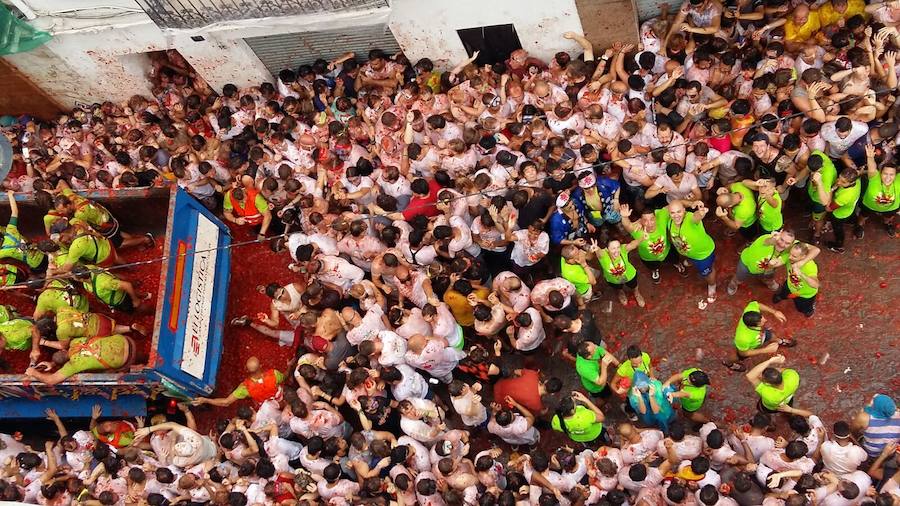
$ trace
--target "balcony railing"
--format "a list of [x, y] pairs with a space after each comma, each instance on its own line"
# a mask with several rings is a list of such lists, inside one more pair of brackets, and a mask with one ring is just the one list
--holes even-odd
[[269, 17], [316, 14], [327, 12], [340, 12], [365, 10], [390, 6], [387, 0], [137, 0], [138, 4], [160, 28], [183, 29], [194, 29], [222, 22]]

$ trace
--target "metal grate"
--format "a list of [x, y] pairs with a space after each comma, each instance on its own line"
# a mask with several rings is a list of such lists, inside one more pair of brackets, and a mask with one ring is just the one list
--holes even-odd
[[183, 29], [194, 29], [220, 22], [271, 17], [350, 11], [389, 7], [388, 0], [137, 0], [138, 4], [160, 28]]
[[317, 58], [331, 60], [349, 51], [355, 52], [358, 61], [364, 61], [369, 50], [377, 48], [390, 55], [400, 51], [399, 46], [386, 24], [377, 25], [355, 27], [351, 30], [334, 30], [314, 32], [295, 33], [249, 38], [244, 39], [247, 43], [273, 75], [287, 68], [294, 69], [303, 64], [310, 64]]
[[[660, 9], [660, 5], [667, 2], [667, 0], [636, 0], [636, 5], [638, 9], [638, 17], [640, 22], [642, 22], [659, 15]], [[670, 13], [674, 9], [676, 13], [679, 5], [679, 2], [668, 2], [670, 5]]]

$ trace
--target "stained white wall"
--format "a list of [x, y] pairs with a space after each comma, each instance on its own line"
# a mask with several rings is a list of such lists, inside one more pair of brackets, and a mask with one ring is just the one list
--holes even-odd
[[24, 0], [41, 17], [31, 22], [37, 27], [51, 31], [55, 37], [35, 51], [10, 55], [4, 57], [50, 95], [67, 107], [79, 102], [122, 101], [135, 94], [150, 95], [150, 84], [147, 78], [147, 68], [136, 55], [158, 50], [177, 49], [212, 86], [218, 89], [229, 82], [244, 87], [273, 79], [268, 71], [237, 33], [206, 34], [203, 41], [193, 41], [190, 33], [169, 34], [162, 31], [142, 12], [122, 11], [123, 15], [107, 20], [91, 17], [109, 14], [111, 10], [96, 11], [84, 10], [74, 14], [78, 17], [46, 15], [64, 9], [89, 9], [101, 6], [115, 6], [133, 10], [139, 8], [133, 0]]
[[452, 0], [433, 1], [411, 0], [393, 0], [389, 25], [405, 54], [413, 62], [424, 57], [430, 58], [437, 66], [450, 67], [469, 57], [455, 30], [502, 24], [514, 24], [523, 48], [536, 57], [549, 61], [557, 51], [567, 51], [577, 54], [582, 50], [577, 44], [561, 36], [566, 31], [583, 32], [574, 0]]
[[64, 10], [78, 10], [93, 9], [99, 7], [115, 7], [132, 10], [140, 10], [140, 7], [132, 0], [32, 0], [23, 0], [29, 7], [39, 15], [45, 15], [52, 12], [56, 12]]
[[[54, 39], [36, 50], [4, 57], [39, 86], [66, 107], [78, 102], [122, 101], [134, 94], [150, 94], [149, 83], [140, 59], [128, 56], [165, 49], [177, 49], [216, 90], [228, 83], [244, 86], [271, 80], [272, 76], [242, 38], [249, 37], [318, 30], [347, 29], [363, 25], [386, 23], [411, 61], [428, 56], [438, 67], [449, 68], [468, 56], [455, 30], [498, 24], [513, 23], [523, 47], [537, 57], [548, 60], [558, 51], [581, 52], [577, 44], [562, 37], [565, 31], [581, 32], [582, 28], [574, 0], [392, 0], [390, 9], [239, 21], [218, 24], [200, 30], [171, 32], [161, 30], [140, 10], [135, 0], [17, 0], [27, 5], [39, 15], [33, 24], [54, 34]], [[192, 41], [191, 35], [203, 35], [204, 41]], [[76, 13], [58, 13], [70, 9], [81, 9]], [[105, 19], [111, 12], [119, 15]]]

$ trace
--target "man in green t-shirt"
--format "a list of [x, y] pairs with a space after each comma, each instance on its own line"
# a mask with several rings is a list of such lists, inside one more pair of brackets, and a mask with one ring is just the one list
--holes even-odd
[[8, 321], [15, 318], [16, 312], [15, 308], [8, 306], [4, 305], [0, 305], [0, 323]]
[[821, 180], [821, 175], [817, 173], [812, 175], [813, 183], [817, 185], [817, 192], [823, 204], [831, 214], [829, 218], [833, 228], [834, 240], [825, 244], [831, 250], [838, 253], [844, 253], [845, 229], [845, 224], [851, 220], [855, 210], [861, 194], [861, 183], [855, 170], [850, 168], [845, 168], [837, 178], [832, 189], [825, 188]]
[[[730, 279], [727, 288], [728, 295], [734, 295], [742, 283], [748, 279], [755, 277], [766, 281], [767, 287], [776, 292], [780, 285], [774, 280], [774, 271], [788, 262], [789, 250], [795, 242], [795, 235], [793, 231], [786, 229], [779, 231], [762, 235], [741, 251], [737, 264], [735, 276]], [[813, 246], [809, 248], [808, 258], [801, 259], [800, 265], [814, 259], [821, 252], [818, 247]]]
[[788, 368], [777, 368], [773, 366], [784, 364], [786, 358], [782, 355], [775, 355], [757, 365], [746, 374], [746, 378], [753, 386], [760, 399], [757, 405], [758, 411], [769, 414], [780, 413], [794, 414], [809, 418], [813, 414], [805, 410], [793, 407], [794, 396], [800, 385], [800, 377], [796, 370]]
[[777, 352], [780, 346], [791, 347], [796, 344], [794, 340], [786, 338], [775, 339], [771, 328], [766, 326], [767, 321], [763, 313], [768, 314], [783, 324], [787, 320], [783, 313], [757, 301], [751, 301], [746, 306], [737, 324], [734, 341], [734, 352], [729, 359], [722, 362], [725, 366], [735, 371], [743, 371], [747, 369], [740, 361], [746, 358], [764, 354], [772, 354]]
[[576, 357], [576, 371], [584, 388], [591, 396], [605, 398], [609, 397], [611, 392], [607, 385], [609, 364], [619, 365], [620, 363], [612, 354], [607, 352], [604, 348], [588, 341], [584, 341], [579, 345]]
[[592, 296], [592, 287], [596, 282], [596, 277], [594, 273], [594, 269], [588, 265], [588, 261], [587, 252], [571, 244], [563, 247], [561, 251], [560, 268], [560, 273], [562, 277], [574, 285], [582, 300], [589, 300]]
[[[685, 258], [685, 264], [692, 264], [707, 283], [707, 298], [705, 303], [713, 303], [716, 298], [715, 244], [711, 236], [706, 232], [702, 221], [708, 211], [702, 201], [696, 201], [689, 203], [695, 211], [689, 213], [680, 201], [669, 203], [668, 210], [671, 219], [668, 229], [671, 242], [680, 255]], [[705, 304], [700, 306], [705, 309]]]
[[812, 243], [817, 246], [820, 242], [824, 224], [824, 220], [827, 213], [827, 204], [823, 198], [826, 193], [830, 193], [837, 176], [837, 172], [833, 161], [823, 152], [819, 150], [814, 150], [807, 159], [807, 167], [811, 173], [807, 184], [807, 188], [812, 216], [814, 229]]
[[727, 188], [721, 187], [717, 190], [716, 205], [716, 215], [729, 229], [739, 231], [746, 240], [753, 240], [756, 236], [758, 231], [756, 197], [752, 190], [741, 182], [734, 182]]
[[[897, 168], [892, 166], [883, 166], [879, 171], [876, 156], [876, 151], [874, 146], [870, 144], [866, 146], [867, 168], [865, 190], [861, 198], [862, 206], [857, 221], [855, 232], [856, 237], [863, 237], [863, 228], [870, 214], [880, 216], [889, 236], [896, 237], [896, 231], [894, 220], [900, 205], [900, 180], [896, 179]], [[884, 160], [878, 160], [881, 164]]]
[[85, 290], [93, 294], [102, 302], [112, 309], [130, 313], [144, 309], [144, 301], [149, 300], [150, 293], [140, 294], [130, 282], [121, 279], [107, 271], [92, 269], [82, 266], [76, 266], [72, 272], [75, 278], [82, 282]]
[[707, 373], [698, 368], [689, 368], [670, 377], [662, 386], [667, 387], [674, 384], [680, 386], [679, 390], [671, 394], [671, 397], [680, 399], [681, 408], [692, 421], [699, 423], [705, 423], [709, 422], [709, 418], [699, 412], [705, 401], [710, 383]]
[[795, 243], [790, 250], [789, 261], [785, 265], [787, 273], [785, 282], [773, 296], [773, 303], [777, 304], [787, 298], [791, 298], [797, 310], [809, 318], [814, 314], [817, 295], [819, 289], [818, 268], [815, 261], [809, 260], [803, 261], [808, 257], [811, 246], [803, 243]]
[[47, 256], [28, 241], [21, 233], [18, 228], [19, 211], [14, 192], [7, 191], [8, 202], [10, 206], [10, 219], [2, 234], [2, 244], [0, 244], [0, 261], [9, 260], [30, 271], [39, 273], [47, 270]]
[[59, 272], [70, 272], [75, 265], [95, 265], [103, 267], [109, 267], [118, 262], [115, 248], [110, 240], [93, 232], [79, 232], [73, 226], [60, 235], [60, 241], [68, 245], [64, 260], [59, 268]]
[[[64, 180], [60, 180], [57, 187], [59, 193], [53, 200], [54, 209], [52, 216], [67, 218], [71, 224], [78, 222], [86, 223], [94, 230], [111, 241], [116, 248], [123, 249], [138, 246], [152, 247], [155, 243], [152, 234], [135, 235], [122, 231], [117, 220], [105, 207], [98, 203], [79, 195], [72, 190]], [[45, 225], [49, 227], [45, 218]]]
[[[782, 229], [784, 223], [782, 211], [783, 211], [783, 201], [774, 179], [764, 179], [753, 180], [745, 179], [742, 184], [751, 190], [757, 191], [756, 202], [756, 211], [759, 227], [763, 233], [771, 233]], [[788, 181], [794, 182], [794, 178], [789, 178]]]
[[42, 290], [37, 299], [33, 317], [36, 321], [46, 315], [55, 314], [61, 307], [71, 307], [81, 312], [87, 312], [89, 307], [88, 299], [70, 280], [57, 279], [53, 279]]
[[97, 371], [112, 371], [120, 369], [130, 364], [134, 357], [135, 345], [130, 338], [119, 334], [109, 336], [88, 338], [77, 338], [72, 340], [68, 349], [56, 352], [53, 356], [53, 362], [62, 366], [56, 372], [48, 373], [29, 366], [25, 374], [48, 385], [55, 385], [74, 375], [82, 372]]
[[[619, 207], [622, 218], [622, 224], [626, 231], [635, 239], [641, 239], [638, 249], [639, 256], [643, 264], [651, 270], [651, 278], [654, 283], [660, 283], [659, 269], [663, 262], [674, 259], [668, 233], [670, 218], [667, 208], [654, 209], [646, 207], [641, 214], [639, 222], [635, 223], [630, 220], [631, 209], [627, 204], [623, 204]], [[684, 270], [680, 263], [674, 262], [677, 269]]]
[[579, 391], [573, 391], [570, 397], [563, 398], [558, 407], [555, 414], [551, 420], [551, 428], [556, 431], [562, 432], [575, 442], [589, 443], [599, 438], [604, 442], [608, 444], [608, 439], [604, 432], [603, 423], [605, 419], [604, 413], [591, 401]]
[[[0, 354], [4, 350], [9, 350], [24, 351], [33, 349], [32, 343], [39, 340], [33, 321], [25, 319], [13, 319], [8, 321], [0, 323]], [[39, 353], [32, 353], [32, 359], [39, 358]]]

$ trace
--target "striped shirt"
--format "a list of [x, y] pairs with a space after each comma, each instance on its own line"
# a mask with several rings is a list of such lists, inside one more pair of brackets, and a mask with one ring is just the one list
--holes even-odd
[[870, 416], [868, 427], [864, 431], [863, 435], [864, 437], [863, 446], [870, 457], [876, 457], [881, 454], [885, 446], [893, 442], [900, 441], [900, 410], [897, 410], [891, 418], [877, 418]]

